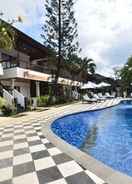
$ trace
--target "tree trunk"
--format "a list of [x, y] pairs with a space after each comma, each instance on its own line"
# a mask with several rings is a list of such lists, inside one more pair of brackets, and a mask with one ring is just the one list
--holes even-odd
[[59, 10], [58, 14], [59, 18], [58, 16], [59, 22], [59, 32], [58, 47], [58, 56], [57, 69], [55, 75], [55, 80], [53, 86], [54, 89], [53, 89], [55, 97], [58, 97], [58, 81], [60, 73], [61, 65], [61, 48], [62, 44], [61, 46], [62, 42], [62, 37], [61, 22], [61, 0], [59, 0]]

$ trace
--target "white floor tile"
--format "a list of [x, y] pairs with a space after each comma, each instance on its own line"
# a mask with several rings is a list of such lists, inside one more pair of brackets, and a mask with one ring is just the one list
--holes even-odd
[[26, 142], [22, 143], [19, 143], [14, 145], [14, 150], [23, 148], [27, 148], [28, 147], [28, 143]]
[[25, 126], [24, 128], [25, 130], [32, 129], [33, 129], [33, 126], [29, 125], [30, 126]]
[[24, 134], [20, 134], [22, 135], [16, 135], [14, 136], [14, 140], [21, 139], [22, 139], [26, 138], [26, 135]]
[[39, 184], [37, 176], [35, 172], [33, 173], [31, 173], [20, 176], [13, 179], [13, 184]]
[[41, 132], [36, 133], [40, 136], [44, 134]]
[[84, 170], [74, 161], [71, 161], [58, 165], [58, 167], [63, 176], [66, 177], [80, 172]]
[[11, 141], [1, 141], [0, 143], [0, 147], [8, 146], [9, 145], [13, 145], [13, 140], [9, 140]]
[[49, 152], [51, 156], [63, 153], [57, 148], [56, 147], [48, 149], [48, 153]]
[[32, 158], [30, 154], [22, 154], [24, 155], [15, 156], [13, 159], [13, 165], [16, 165], [28, 162], [32, 161]]
[[15, 128], [14, 133], [24, 133], [24, 130], [22, 129], [16, 129]]
[[39, 144], [39, 145], [30, 146], [30, 152], [32, 153], [45, 150], [46, 148], [43, 144]]
[[43, 139], [41, 139], [43, 143], [44, 144], [49, 143], [49, 140], [45, 138]]
[[13, 168], [11, 167], [6, 168], [0, 169], [0, 182], [3, 183], [1, 182], [7, 180], [12, 179], [13, 173]]
[[34, 127], [35, 130], [41, 130], [41, 126], [36, 126], [38, 127]]
[[2, 138], [13, 137], [13, 133], [8, 133], [4, 134], [3, 132]]
[[21, 128], [19, 129], [23, 128], [23, 125], [19, 124], [14, 125], [14, 128], [19, 128], [17, 129]]
[[9, 129], [4, 129], [4, 133], [9, 131], [13, 131], [15, 129], [11, 128], [7, 128]]
[[37, 159], [39, 160], [34, 160], [36, 170], [38, 171], [39, 170], [45, 169], [50, 167], [55, 166], [55, 164], [54, 160], [50, 157], [45, 157], [47, 158]]
[[34, 130], [26, 130], [25, 132], [26, 136], [28, 134], [33, 134], [37, 132]]
[[27, 137], [28, 142], [31, 141], [41, 140], [40, 139], [40, 137], [38, 136], [34, 136], [30, 137]]
[[0, 160], [3, 159], [9, 158], [13, 157], [13, 150], [8, 151], [0, 152]]

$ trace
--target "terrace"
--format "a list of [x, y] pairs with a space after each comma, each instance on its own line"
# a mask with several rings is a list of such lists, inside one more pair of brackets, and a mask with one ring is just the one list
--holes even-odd
[[65, 184], [74, 183], [101, 184], [105, 184], [106, 182], [114, 184], [120, 183], [121, 184], [131, 184], [132, 180], [131, 178], [120, 173], [114, 171], [110, 168], [102, 164], [96, 160], [80, 151], [74, 147], [61, 140], [51, 131], [50, 125], [57, 117], [63, 116], [72, 112], [73, 113], [82, 111], [86, 111], [109, 107], [114, 106], [120, 102], [120, 100], [108, 100], [104, 102], [97, 104], [82, 104], [78, 103], [71, 105], [64, 106], [56, 108], [53, 107], [48, 110], [41, 112], [31, 112], [27, 113], [20, 117], [4, 118], [0, 120], [1, 125], [0, 128], [0, 136], [1, 134], [0, 143], [0, 177], [0, 182], [5, 183], [23, 184], [24, 183], [30, 182], [34, 184], [51, 183], [61, 183]]

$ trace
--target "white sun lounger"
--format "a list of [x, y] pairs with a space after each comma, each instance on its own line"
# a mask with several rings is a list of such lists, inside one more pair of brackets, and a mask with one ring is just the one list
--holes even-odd
[[114, 98], [115, 98], [114, 95], [110, 95], [107, 91], [107, 93], [105, 93], [106, 98], [111, 98], [109, 99]]
[[83, 102], [86, 101], [84, 102], [94, 103], [92, 102], [97, 102], [97, 99], [93, 98], [89, 98], [88, 95], [84, 95], [83, 98]]
[[101, 94], [103, 93], [98, 93], [98, 98], [99, 96], [100, 100], [105, 101], [106, 99], [106, 97]]

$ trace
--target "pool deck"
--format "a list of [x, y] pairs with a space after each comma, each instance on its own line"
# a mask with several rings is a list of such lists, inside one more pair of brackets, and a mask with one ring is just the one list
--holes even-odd
[[79, 103], [58, 107], [53, 107], [45, 110], [41, 112], [31, 112], [22, 114], [20, 117], [0, 118], [0, 184], [25, 184], [29, 183], [36, 184], [46, 184], [44, 183], [53, 184], [116, 184], [132, 184], [132, 178], [118, 172], [110, 168], [74, 147], [70, 145], [58, 137], [51, 131], [50, 126], [53, 121], [58, 118], [62, 116], [83, 111], [95, 110], [113, 106], [118, 104], [120, 101], [120, 99], [116, 99], [114, 100], [107, 100], [106, 102], [90, 104], [84, 103], [86, 104]]

